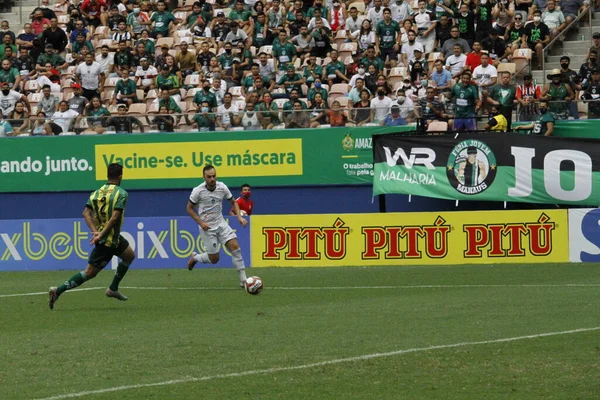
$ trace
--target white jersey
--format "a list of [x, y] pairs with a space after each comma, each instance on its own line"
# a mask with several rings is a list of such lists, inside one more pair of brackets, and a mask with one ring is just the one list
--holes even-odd
[[102, 68], [100, 64], [94, 61], [90, 66], [85, 62], [78, 65], [77, 69], [77, 73], [80, 77], [81, 81], [81, 85], [83, 89], [91, 90], [95, 90], [99, 88], [99, 77], [102, 72], [103, 74]]
[[211, 191], [206, 188], [206, 183], [203, 183], [193, 189], [189, 199], [195, 206], [195, 209], [200, 218], [212, 228], [216, 228], [219, 224], [226, 224], [223, 215], [223, 208], [222, 206], [223, 200], [229, 200], [233, 198], [232, 194], [228, 188], [224, 183], [217, 181], [215, 189]]

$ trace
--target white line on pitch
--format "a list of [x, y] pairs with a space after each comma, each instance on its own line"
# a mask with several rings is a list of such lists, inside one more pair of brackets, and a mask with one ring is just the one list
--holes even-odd
[[[386, 290], [401, 289], [424, 289], [447, 288], [543, 288], [560, 288], [579, 287], [583, 288], [592, 287], [600, 287], [600, 284], [563, 284], [559, 285], [547, 284], [522, 284], [518, 285], [508, 284], [504, 285], [500, 284], [492, 284], [466, 285], [420, 285], [380, 286], [356, 286], [322, 287], [265, 287], [269, 290], [371, 290], [382, 289]], [[221, 290], [226, 290], [239, 291], [239, 287], [150, 287], [128, 286], [121, 286], [122, 289], [143, 290], [181, 290], [185, 291], [200, 290], [210, 290], [214, 291]], [[21, 293], [11, 294], [0, 294], [0, 298], [19, 297], [41, 295], [48, 295], [47, 291], [42, 292]], [[64, 293], [105, 289], [105, 287], [91, 287], [89, 288], [81, 288], [68, 291]]]
[[[40, 295], [48, 295], [48, 290], [43, 292], [19, 293], [15, 294], [0, 294], [0, 298], [15, 297], [31, 296]], [[85, 288], [82, 288], [70, 290], [64, 293], [83, 291], [88, 291], [101, 289], [105, 289], [105, 287], [89, 287]]]
[[77, 398], [90, 395], [101, 394], [136, 389], [180, 384], [246, 376], [281, 372], [306, 369], [323, 366], [380, 358], [419, 352], [462, 347], [510, 342], [522, 340], [586, 332], [596, 331], [600, 330], [600, 326], [591, 328], [584, 328], [565, 331], [544, 333], [482, 341], [466, 342], [400, 350], [381, 353], [376, 353], [359, 356], [343, 358], [320, 362], [300, 365], [283, 367], [277, 367], [266, 369], [245, 371], [199, 377], [191, 377], [152, 383], [138, 384], [118, 386], [109, 388], [72, 393], [43, 398], [37, 400], [58, 400], [72, 398]]

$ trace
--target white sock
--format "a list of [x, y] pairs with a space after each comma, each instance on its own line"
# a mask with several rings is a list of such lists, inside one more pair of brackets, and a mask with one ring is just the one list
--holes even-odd
[[244, 261], [242, 257], [242, 253], [240, 247], [236, 250], [231, 252], [231, 256], [233, 263], [234, 266], [238, 272], [239, 276], [240, 282], [245, 282], [247, 278], [246, 275], [245, 270], [245, 266]]
[[202, 253], [200, 254], [196, 254], [192, 257], [198, 262], [207, 264], [211, 263], [209, 258], [208, 253]]

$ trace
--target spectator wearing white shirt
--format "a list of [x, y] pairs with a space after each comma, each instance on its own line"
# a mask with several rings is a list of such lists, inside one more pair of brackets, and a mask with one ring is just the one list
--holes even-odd
[[101, 53], [95, 57], [95, 61], [100, 65], [102, 72], [107, 75], [113, 72], [114, 66], [114, 53], [110, 53], [110, 48], [106, 45], [101, 46]]
[[374, 7], [370, 9], [369, 10], [367, 14], [367, 19], [371, 20], [372, 26], [376, 26], [379, 22], [383, 21], [383, 12], [384, 8], [382, 6], [382, 0], [374, 0]]
[[348, 37], [352, 37], [353, 34], [360, 31], [362, 20], [361, 18], [358, 18], [358, 9], [354, 6], [350, 8], [349, 13], [350, 16], [346, 19], [345, 25], [346, 35]]
[[552, 38], [558, 35], [567, 25], [566, 20], [561, 10], [556, 9], [556, 4], [554, 0], [547, 0], [547, 8], [542, 14], [542, 22], [546, 24], [551, 31]]
[[453, 50], [454, 48], [454, 54], [448, 57], [447, 57], [445, 65], [447, 70], [449, 71], [454, 79], [459, 79], [461, 75], [465, 68], [467, 58], [462, 52], [462, 46], [459, 44], [455, 44]]
[[483, 53], [481, 57], [481, 65], [475, 68], [473, 72], [472, 79], [477, 85], [480, 88], [482, 104], [487, 104], [488, 89], [497, 83], [497, 75], [498, 77], [497, 69], [493, 65], [489, 64], [489, 56], [487, 53]]
[[391, 104], [399, 106], [400, 110], [400, 116], [405, 119], [408, 124], [414, 121], [414, 115], [415, 117], [414, 108], [415, 106], [413, 101], [409, 95], [407, 95], [403, 88], [397, 90], [396, 95], [396, 100]]
[[229, 130], [233, 125], [233, 119], [238, 116], [238, 109], [237, 105], [232, 104], [232, 97], [231, 93], [226, 93], [223, 98], [223, 104], [217, 107], [217, 111], [216, 120], [216, 126], [225, 130]]
[[393, 0], [388, 7], [392, 13], [392, 19], [401, 24], [406, 20], [415, 14], [411, 7], [408, 1], [398, 0]]
[[356, 84], [356, 80], [358, 79], [362, 79], [364, 83], [364, 80], [366, 71], [365, 66], [362, 62], [358, 66], [357, 70], [357, 74], [353, 75], [350, 80], [349, 84], [351, 88], [354, 88]]
[[386, 92], [384, 87], [378, 87], [377, 89], [376, 96], [372, 99], [370, 103], [371, 111], [372, 116], [375, 123], [380, 124], [390, 112], [390, 108], [393, 102], [390, 97], [386, 96]]
[[435, 41], [435, 35], [436, 37], [435, 29], [437, 24], [435, 14], [426, 9], [426, 0], [419, 0], [418, 5], [419, 11], [414, 16], [414, 20], [417, 26], [418, 40], [417, 40], [423, 47], [426, 54], [432, 52]]
[[318, 8], [314, 10], [314, 16], [309, 22], [308, 26], [308, 30], [311, 31], [316, 28], [316, 22], [317, 20], [321, 20], [324, 27], [331, 31], [331, 27], [327, 19], [322, 17], [322, 13], [320, 9], [318, 9]]
[[419, 49], [422, 53], [424, 49], [422, 45], [416, 41], [417, 33], [412, 30], [408, 32], [408, 42], [402, 45], [401, 50], [402, 62], [407, 68], [409, 65], [409, 60], [414, 59], [414, 50]]

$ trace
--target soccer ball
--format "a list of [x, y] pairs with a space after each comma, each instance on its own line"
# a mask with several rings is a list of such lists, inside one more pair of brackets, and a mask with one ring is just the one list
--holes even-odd
[[263, 288], [263, 284], [262, 279], [256, 276], [252, 276], [247, 278], [245, 284], [245, 288], [248, 293], [252, 295], [257, 295], [262, 292]]

